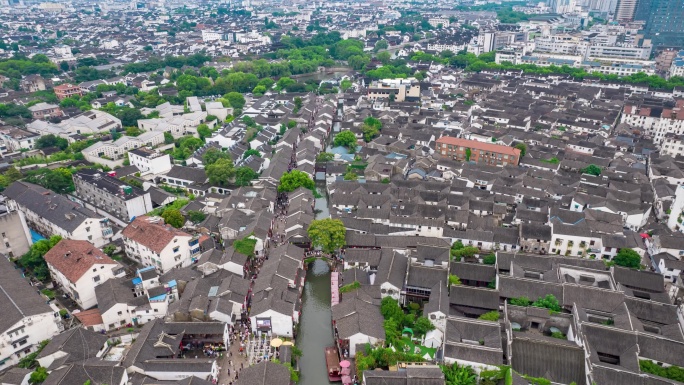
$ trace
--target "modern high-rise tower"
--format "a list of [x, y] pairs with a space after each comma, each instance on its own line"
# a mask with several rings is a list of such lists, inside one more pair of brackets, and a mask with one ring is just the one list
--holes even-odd
[[635, 13], [637, 4], [637, 0], [619, 0], [617, 6], [615, 17], [616, 20], [621, 21], [633, 21]]
[[684, 0], [639, 0], [635, 14], [635, 20], [643, 20], [645, 23], [642, 31], [644, 38], [651, 40], [653, 46], [667, 46], [684, 47]]

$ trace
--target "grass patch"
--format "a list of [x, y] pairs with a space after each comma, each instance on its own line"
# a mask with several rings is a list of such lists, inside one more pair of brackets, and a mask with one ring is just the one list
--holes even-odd
[[[420, 354], [420, 356], [424, 356], [427, 352], [430, 356], [434, 358], [437, 350], [436, 348], [430, 348], [417, 344], [408, 337], [404, 336], [402, 340], [406, 347], [408, 347], [408, 353], [413, 354]], [[420, 353], [415, 353], [417, 347], [420, 351]]]
[[355, 281], [351, 283], [340, 287], [339, 292], [341, 293], [345, 293], [350, 292], [359, 288], [360, 288], [360, 283], [357, 281]]
[[240, 240], [236, 240], [233, 244], [233, 246], [237, 252], [247, 256], [253, 256], [257, 240], [250, 238], [244, 238]]
[[46, 289], [41, 290], [41, 293], [48, 297], [51, 301], [52, 300], [55, 298], [55, 294], [54, 291], [51, 290], [46, 288]]

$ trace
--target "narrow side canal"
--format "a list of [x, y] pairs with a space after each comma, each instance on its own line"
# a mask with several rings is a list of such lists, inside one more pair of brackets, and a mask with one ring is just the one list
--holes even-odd
[[[333, 345], [331, 318], [330, 268], [327, 262], [322, 260], [317, 260], [309, 266], [306, 277], [306, 281], [302, 299], [303, 304], [301, 320], [296, 344], [303, 353], [299, 361], [300, 375], [299, 385], [320, 385], [329, 384], [327, 373], [324, 351], [325, 347]], [[317, 198], [314, 207], [317, 211], [316, 219], [329, 217], [327, 197]], [[323, 194], [325, 189], [317, 186]]]

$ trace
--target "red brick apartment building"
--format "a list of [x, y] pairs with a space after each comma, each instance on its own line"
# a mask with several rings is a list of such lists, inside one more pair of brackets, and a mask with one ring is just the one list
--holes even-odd
[[445, 136], [438, 139], [435, 145], [435, 151], [442, 156], [447, 156], [460, 161], [466, 161], [467, 155], [467, 149], [470, 149], [470, 161], [493, 166], [505, 166], [509, 164], [518, 165], [520, 157], [520, 150], [516, 148], [503, 145], [496, 144]]
[[59, 100], [76, 95], [83, 96], [84, 93], [80, 87], [70, 84], [62, 84], [54, 87], [54, 91], [56, 95]]

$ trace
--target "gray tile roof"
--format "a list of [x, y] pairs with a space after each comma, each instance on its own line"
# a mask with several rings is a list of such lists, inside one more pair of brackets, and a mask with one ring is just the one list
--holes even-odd
[[73, 231], [87, 219], [94, 218], [102, 218], [102, 216], [86, 208], [85, 208], [61, 195], [55, 193], [40, 186], [25, 182], [17, 181], [4, 190], [2, 194], [15, 201], [20, 205], [42, 217], [59, 227], [69, 232]]
[[0, 332], [3, 333], [26, 317], [47, 313], [51, 314], [54, 311], [48, 306], [44, 300], [22, 275], [21, 271], [17, 269], [4, 255], [0, 254], [0, 309], [2, 309], [2, 317], [0, 317]]

